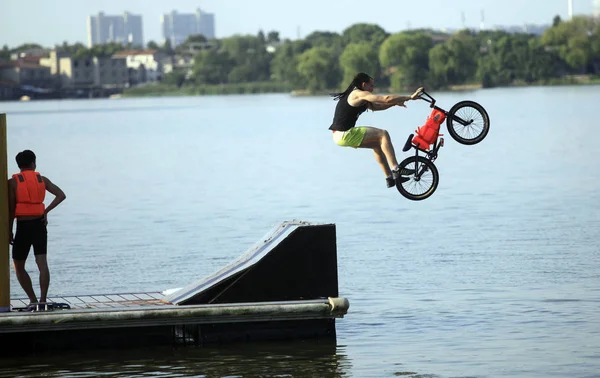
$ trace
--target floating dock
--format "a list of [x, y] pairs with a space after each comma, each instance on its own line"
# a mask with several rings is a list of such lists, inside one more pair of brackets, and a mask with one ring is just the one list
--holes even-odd
[[[48, 302], [65, 303], [71, 308], [36, 312], [12, 312], [0, 313], [0, 349], [4, 355], [75, 349], [113, 348], [157, 345], [189, 345], [200, 346], [210, 343], [224, 343], [232, 341], [336, 338], [335, 320], [345, 316], [349, 308], [348, 300], [338, 295], [336, 235], [334, 224], [316, 224], [299, 221], [290, 221], [279, 224], [237, 260], [210, 276], [181, 288], [159, 292], [51, 297]], [[29, 301], [20, 299], [11, 299], [12, 308], [26, 307]]]

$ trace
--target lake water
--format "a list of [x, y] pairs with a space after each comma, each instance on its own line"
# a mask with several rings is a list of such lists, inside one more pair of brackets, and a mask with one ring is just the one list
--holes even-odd
[[[0, 376], [124, 376], [279, 377], [600, 377], [600, 132], [595, 111], [600, 95], [600, 86], [484, 89], [470, 92], [432, 93], [444, 109], [466, 98], [483, 104], [491, 118], [491, 131], [483, 142], [473, 146], [460, 145], [445, 134], [446, 143], [436, 161], [441, 177], [438, 189], [429, 199], [413, 203], [387, 187], [371, 151], [336, 147], [328, 130], [336, 103], [325, 97], [294, 98], [287, 95], [232, 96], [0, 103], [0, 112], [7, 112], [9, 172], [17, 171], [14, 155], [25, 148], [36, 151], [39, 170], [63, 189], [69, 198], [49, 215], [49, 262], [52, 276], [50, 295], [158, 291], [182, 286], [207, 276], [237, 258], [277, 223], [293, 219], [337, 224], [340, 295], [350, 299], [350, 310], [345, 318], [337, 320], [337, 343], [297, 343], [226, 346], [201, 349], [139, 351], [0, 360]], [[408, 107], [361, 115], [360, 124], [388, 128], [400, 159], [408, 155], [400, 151], [408, 134], [423, 123], [430, 110], [425, 102], [409, 102]], [[11, 297], [25, 296], [11, 271]], [[37, 270], [31, 256], [26, 265], [37, 287]]]

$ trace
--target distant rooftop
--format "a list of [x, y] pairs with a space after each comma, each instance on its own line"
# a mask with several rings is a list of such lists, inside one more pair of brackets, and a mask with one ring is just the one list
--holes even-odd
[[158, 50], [154, 49], [139, 49], [135, 50], [125, 50], [117, 52], [111, 56], [115, 57], [124, 57], [134, 55], [151, 55], [155, 54]]

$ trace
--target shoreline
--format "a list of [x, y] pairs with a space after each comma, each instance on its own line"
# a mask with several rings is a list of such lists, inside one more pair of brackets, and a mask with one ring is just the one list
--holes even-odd
[[[336, 89], [324, 90], [313, 92], [303, 89], [290, 90], [256, 91], [242, 91], [235, 93], [229, 91], [219, 92], [210, 92], [200, 93], [202, 90], [193, 90], [193, 88], [187, 88], [189, 89], [165, 91], [151, 91], [141, 94], [123, 92], [120, 98], [161, 97], [194, 96], [229, 95], [262, 94], [288, 94], [294, 97], [327, 96], [331, 93], [336, 91]], [[522, 82], [515, 82], [509, 85], [490, 87], [485, 87], [480, 83], [461, 84], [435, 89], [436, 92], [459, 92], [479, 90], [484, 89], [505, 88], [528, 87], [546, 87], [576, 85], [596, 85], [600, 84], [600, 77], [595, 77], [583, 75], [552, 79], [541, 82], [528, 83]], [[387, 93], [393, 92], [388, 89], [380, 92]]]
[[[453, 85], [447, 87], [439, 88], [432, 90], [438, 92], [456, 92], [471, 91], [485, 89], [510, 88], [529, 87], [547, 87], [579, 85], [600, 85], [600, 76], [579, 75], [570, 77], [551, 79], [546, 81], [530, 83], [516, 81], [508, 85], [489, 87], [484, 87], [481, 83], [477, 83]], [[292, 90], [291, 95], [295, 97], [310, 96], [320, 96], [327, 95], [337, 90], [310, 92], [307, 90]], [[385, 91], [381, 91], [381, 93], [394, 93], [389, 89]], [[405, 91], [412, 91], [408, 87]]]
[[[120, 93], [104, 97], [76, 97], [26, 98], [27, 102], [45, 100], [88, 100], [109, 99], [113, 100], [133, 98], [187, 97], [214, 96], [241, 95], [266, 94], [286, 94], [292, 97], [314, 97], [329, 96], [329, 94], [337, 91], [337, 89], [325, 90], [313, 92], [306, 90], [296, 90], [282, 89], [283, 86], [274, 85], [270, 88], [265, 88], [264, 83], [260, 89], [249, 84], [240, 90], [231, 90], [232, 87], [222, 86], [218, 86], [223, 90], [217, 90], [217, 87], [207, 88], [198, 87], [200, 88], [189, 87], [181, 89], [176, 89], [158, 85], [155, 91], [150, 90], [142, 92], [132, 91], [126, 90]], [[487, 89], [531, 87], [581, 86], [594, 85], [600, 85], [600, 76], [580, 75], [567, 77], [552, 79], [541, 82], [527, 83], [523, 82], [515, 82], [509, 85], [489, 87], [485, 87], [479, 83], [463, 84], [450, 86], [431, 90], [437, 92], [463, 92]], [[24, 99], [1, 100], [0, 103], [5, 102], [20, 102]], [[390, 89], [380, 91], [377, 93], [394, 93]], [[410, 89], [405, 89], [405, 91], [410, 91]], [[241, 88], [238, 85], [236, 89]]]

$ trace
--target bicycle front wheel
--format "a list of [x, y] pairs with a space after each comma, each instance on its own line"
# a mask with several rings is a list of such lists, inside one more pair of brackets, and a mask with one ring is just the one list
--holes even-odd
[[490, 123], [489, 117], [485, 109], [478, 103], [471, 101], [462, 101], [453, 106], [448, 113], [447, 121], [447, 127], [450, 135], [458, 142], [462, 144], [469, 145], [477, 144], [485, 138], [489, 131]]
[[[402, 172], [412, 172], [408, 175], [402, 176], [396, 181], [397, 190], [406, 198], [416, 201], [425, 199], [431, 196], [435, 191], [439, 182], [439, 174], [437, 169], [433, 163], [428, 159], [422, 156], [412, 156], [403, 160], [399, 165]], [[407, 177], [409, 179], [404, 181]]]

